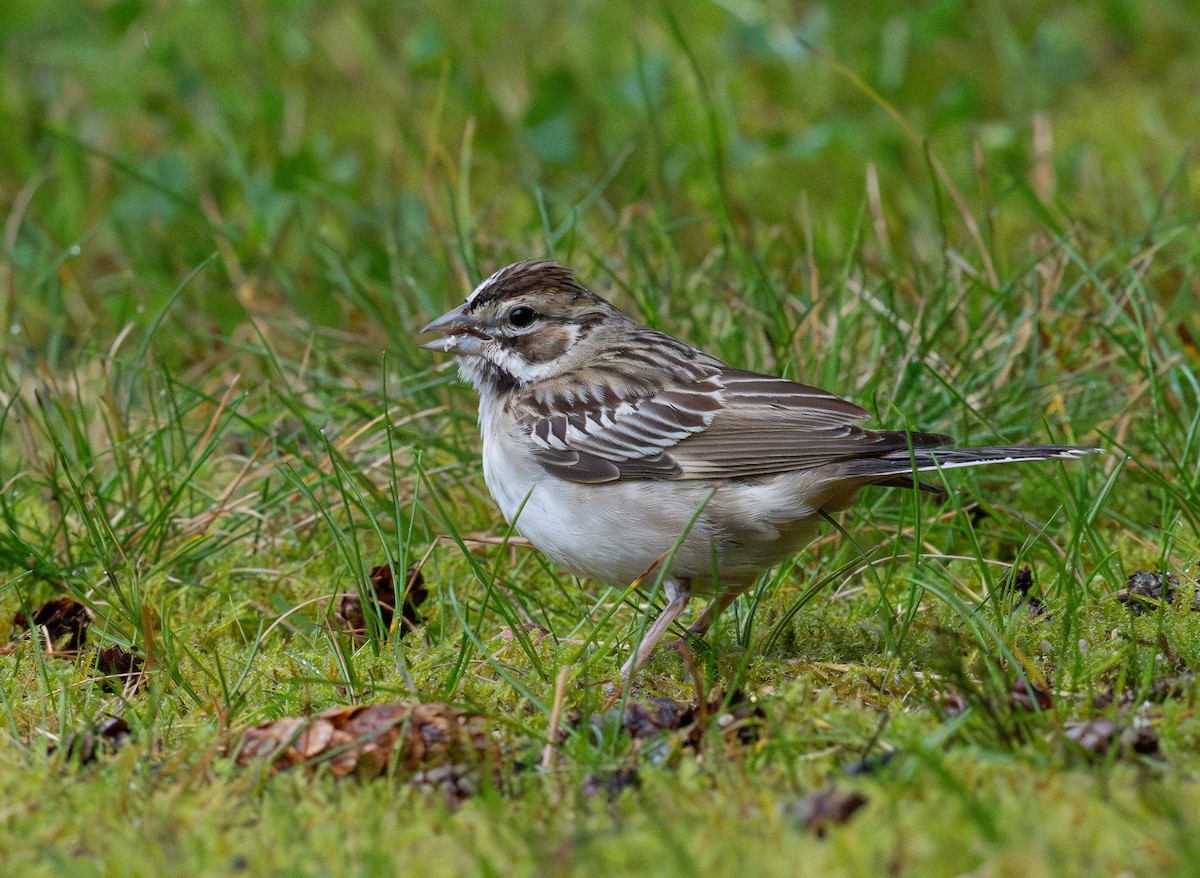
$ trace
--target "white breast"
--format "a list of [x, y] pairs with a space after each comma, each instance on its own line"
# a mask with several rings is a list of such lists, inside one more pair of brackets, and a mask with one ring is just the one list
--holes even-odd
[[525, 437], [514, 434], [502, 419], [499, 406], [481, 406], [480, 426], [484, 441], [483, 466], [487, 487], [507, 520], [540, 551], [571, 572], [611, 584], [626, 585], [650, 571], [674, 547], [685, 530], [689, 534], [674, 555], [672, 572], [692, 579], [695, 592], [708, 590], [714, 567], [723, 586], [748, 585], [757, 574], [807, 543], [816, 534], [818, 521], [803, 499], [813, 488], [797, 473], [755, 485], [693, 481], [622, 481], [600, 484], [578, 484], [549, 475], [534, 458], [535, 446]]
[[508, 432], [500, 419], [481, 415], [481, 430], [484, 439], [483, 460], [485, 482], [506, 519], [538, 549], [571, 572], [607, 583], [627, 584], [648, 571], [674, 544], [694, 513], [696, 504], [685, 511], [681, 504], [690, 502], [691, 491], [664, 491], [665, 485], [651, 482], [619, 482], [598, 485], [569, 482], [546, 473], [533, 458], [534, 444]]

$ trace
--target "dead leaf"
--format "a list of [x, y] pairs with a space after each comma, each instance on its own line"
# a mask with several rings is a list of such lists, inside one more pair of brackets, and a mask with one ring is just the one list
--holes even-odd
[[1098, 716], [1088, 720], [1068, 723], [1064, 727], [1064, 737], [1078, 746], [1083, 752], [1092, 757], [1107, 757], [1115, 746], [1117, 758], [1127, 758], [1132, 754], [1162, 758], [1158, 734], [1154, 728], [1148, 725], [1125, 726], [1108, 716]]
[[640, 776], [635, 766], [627, 766], [611, 771], [590, 773], [584, 780], [582, 790], [584, 796], [590, 798], [603, 793], [610, 802], [616, 799], [620, 793], [627, 789], [638, 789], [642, 786]]
[[64, 597], [44, 603], [33, 615], [32, 621], [22, 612], [17, 612], [13, 619], [14, 640], [17, 632], [21, 630], [28, 630], [35, 627], [41, 629], [46, 648], [55, 651], [78, 651], [84, 646], [90, 619], [87, 609], [80, 603], [68, 597]]
[[999, 588], [1003, 593], [1012, 594], [1021, 598], [1028, 596], [1033, 584], [1032, 568], [1028, 565], [1023, 565], [1019, 567], [1010, 567], [1006, 573], [1002, 576], [999, 582]]
[[[632, 740], [636, 750], [651, 742], [660, 743], [671, 735], [684, 746], [699, 749], [712, 722], [720, 730], [730, 745], [748, 746], [758, 741], [766, 715], [761, 706], [736, 692], [728, 699], [716, 689], [703, 707], [695, 702], [680, 702], [665, 696], [629, 702], [619, 714], [619, 726]], [[614, 710], [590, 717], [589, 723], [593, 728], [602, 729], [616, 724], [618, 711]]]
[[1091, 754], [1098, 755], [1106, 755], [1122, 729], [1116, 721], [1108, 717], [1100, 716], [1084, 722], [1074, 722], [1066, 724], [1063, 735], [1069, 740], [1077, 744], [1084, 750]]
[[[493, 781], [499, 753], [482, 717], [442, 703], [393, 702], [366, 706], [338, 707], [311, 717], [288, 717], [245, 730], [236, 759], [243, 766], [261, 759], [268, 760], [273, 772], [300, 766], [311, 771], [324, 770], [339, 778], [355, 776], [363, 780], [373, 778], [392, 768], [418, 785], [459, 793], [471, 786], [467, 779], [492, 772]], [[457, 766], [454, 772], [439, 770], [446, 766]]]
[[100, 681], [112, 688], [132, 694], [144, 686], [146, 678], [143, 672], [143, 659], [126, 651], [119, 647], [111, 647], [96, 650], [96, 669], [101, 676]]
[[1000, 593], [1009, 596], [1013, 599], [1011, 608], [1014, 612], [1022, 607], [1026, 607], [1030, 616], [1036, 618], [1047, 616], [1047, 610], [1040, 597], [1030, 594], [1034, 584], [1032, 569], [1028, 564], [1020, 567], [1011, 567], [1001, 578], [998, 585]]
[[[536, 623], [529, 622], [522, 624], [521, 628], [531, 643], [535, 648], [539, 646], [544, 638], [550, 633], [549, 629]], [[518, 636], [512, 626], [505, 625], [500, 628], [496, 636], [507, 646], [518, 641]]]
[[869, 798], [859, 791], [845, 792], [833, 785], [831, 785], [801, 797], [786, 807], [787, 813], [807, 831], [819, 837], [823, 837], [829, 828], [846, 823], [854, 814], [868, 803]]
[[888, 766], [900, 753], [896, 750], [885, 750], [873, 755], [867, 755], [846, 765], [844, 769], [846, 775], [853, 777], [863, 777], [872, 775]]
[[1149, 756], [1153, 758], [1163, 758], [1157, 732], [1153, 727], [1146, 725], [1132, 727], [1122, 738], [1122, 742], [1128, 746], [1131, 751], [1139, 755]]
[[967, 710], [970, 705], [965, 696], [953, 687], [949, 687], [941, 695], [939, 700], [946, 717], [951, 718], [959, 716]]
[[[735, 692], [730, 702], [730, 706], [716, 715], [716, 725], [724, 732], [727, 742], [748, 746], [758, 742], [767, 716], [761, 705], [746, 699], [739, 693]], [[719, 696], [710, 702], [710, 713], [719, 710], [724, 699]]]
[[[1116, 599], [1121, 603], [1129, 607], [1135, 615], [1152, 612], [1162, 605], [1174, 603], [1179, 595], [1179, 580], [1170, 573], [1158, 573], [1147, 570], [1139, 570], [1130, 575], [1125, 588], [1117, 592]], [[1200, 590], [1192, 592], [1191, 610], [1200, 610]]]
[[[107, 717], [94, 728], [89, 728], [81, 732], [69, 734], [62, 739], [61, 747], [68, 760], [76, 760], [80, 765], [92, 763], [102, 754], [114, 753], [130, 741], [131, 732], [125, 720], [119, 717]], [[49, 752], [56, 752], [59, 748], [51, 747]]]
[[626, 705], [622, 718], [622, 728], [636, 740], [656, 738], [665, 732], [675, 731], [692, 723], [695, 719], [696, 705], [681, 703], [669, 697], [659, 696], [644, 702], [632, 701]]
[[1040, 681], [1031, 681], [1019, 676], [1011, 688], [1010, 693], [1012, 702], [1018, 707], [1029, 712], [1049, 710], [1053, 705], [1053, 695], [1045, 684]]
[[415, 788], [427, 793], [434, 793], [442, 796], [449, 805], [456, 808], [477, 792], [479, 784], [479, 772], [460, 763], [449, 763], [413, 774], [408, 783]]
[[[406, 581], [402, 584], [401, 607], [401, 620], [397, 627], [398, 636], [402, 637], [410, 630], [414, 630], [423, 621], [417, 609], [427, 599], [429, 594], [421, 569], [409, 568], [406, 572]], [[370, 569], [369, 578], [379, 610], [380, 619], [385, 629], [391, 631], [397, 597], [391, 569], [387, 564]], [[348, 632], [360, 644], [366, 641], [367, 621], [362, 601], [358, 595], [344, 595], [339, 601], [335, 615], [340, 627]]]

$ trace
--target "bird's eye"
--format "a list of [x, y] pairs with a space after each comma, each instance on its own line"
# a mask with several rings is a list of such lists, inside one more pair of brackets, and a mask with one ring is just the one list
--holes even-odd
[[510, 324], [518, 328], [527, 326], [531, 324], [537, 316], [535, 311], [528, 307], [517, 307], [511, 311], [508, 317]]

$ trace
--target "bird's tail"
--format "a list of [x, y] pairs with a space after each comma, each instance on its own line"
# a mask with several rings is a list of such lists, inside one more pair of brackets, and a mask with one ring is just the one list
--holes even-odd
[[1094, 453], [1100, 453], [1102, 449], [1076, 446], [1054, 445], [1031, 445], [1027, 446], [992, 446], [965, 448], [931, 448], [915, 447], [910, 450], [893, 451], [877, 457], [861, 458], [846, 462], [840, 474], [852, 478], [860, 478], [878, 484], [907, 487], [914, 487], [913, 473], [964, 467], [1056, 459], [1078, 459]]

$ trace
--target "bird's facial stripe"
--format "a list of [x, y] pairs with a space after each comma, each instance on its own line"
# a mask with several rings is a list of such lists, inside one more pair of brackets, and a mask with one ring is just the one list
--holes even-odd
[[569, 323], [541, 321], [540, 325], [533, 325], [507, 333], [504, 341], [508, 347], [530, 365], [538, 365], [556, 360], [564, 355], [580, 338], [580, 330], [578, 326]]
[[511, 339], [491, 345], [485, 351], [485, 357], [500, 370], [509, 376], [519, 385], [524, 385], [544, 379], [554, 374], [556, 364], [553, 359], [542, 362], [531, 362], [511, 345]]
[[574, 345], [579, 330], [571, 324], [545, 324], [536, 332], [519, 331], [514, 335], [497, 335], [493, 343], [482, 347], [481, 355], [521, 386], [553, 376], [560, 368], [560, 357]]

